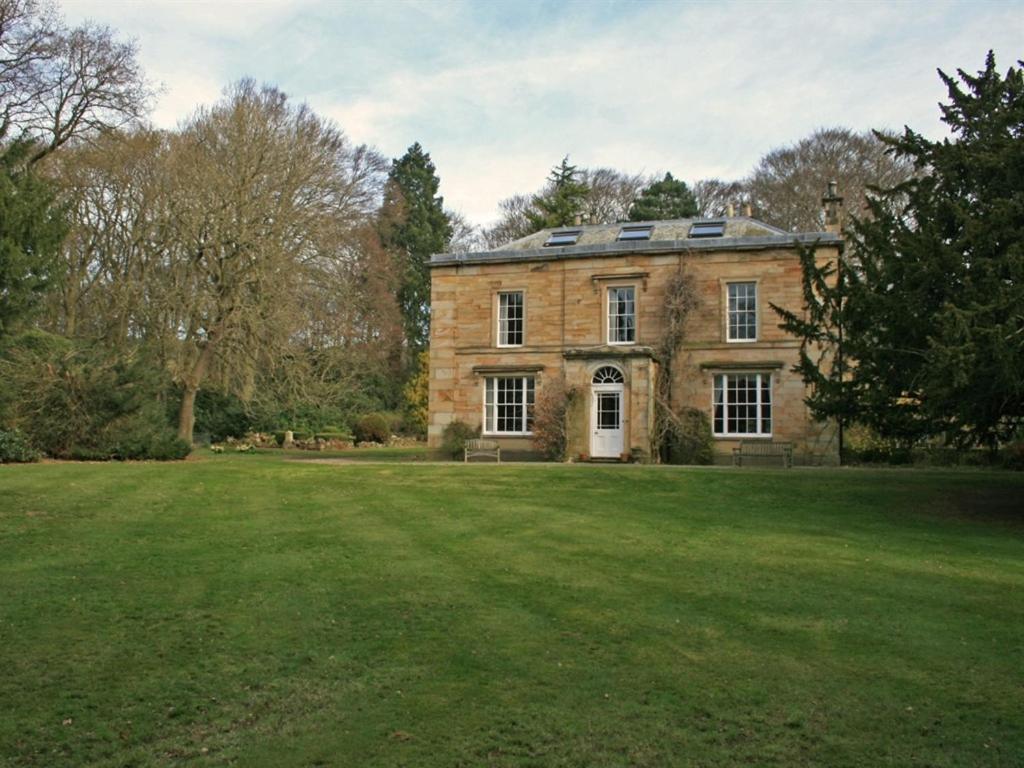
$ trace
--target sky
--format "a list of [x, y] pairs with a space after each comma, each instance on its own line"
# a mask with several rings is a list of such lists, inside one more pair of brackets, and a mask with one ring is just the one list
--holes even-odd
[[274, 85], [338, 124], [350, 138], [396, 158], [418, 140], [435, 161], [446, 205], [479, 225], [495, 220], [500, 199], [537, 190], [565, 154], [575, 165], [651, 174], [668, 172], [686, 180], [744, 177], [770, 149], [795, 142], [820, 127], [899, 129], [907, 125], [933, 138], [944, 135], [937, 105], [946, 95], [935, 69], [978, 71], [991, 48], [1002, 71], [1024, 57], [1024, 0], [996, 2], [645, 2], [641, 0], [428, 2], [309, 0], [193, 2], [189, 0], [64, 0], [59, 4], [70, 24], [92, 19], [136, 40], [145, 72], [162, 90], [150, 119], [170, 129], [201, 105], [217, 101], [226, 85], [245, 76]]

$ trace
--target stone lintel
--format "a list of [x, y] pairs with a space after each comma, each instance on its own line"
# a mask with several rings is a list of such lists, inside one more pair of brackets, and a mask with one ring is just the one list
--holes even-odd
[[710, 361], [702, 362], [699, 367], [703, 370], [727, 370], [746, 371], [769, 370], [781, 370], [786, 364], [781, 361], [754, 361], [728, 360], [726, 361]]
[[502, 374], [521, 374], [536, 373], [543, 370], [545, 366], [538, 364], [521, 365], [510, 364], [506, 365], [477, 365], [472, 368], [473, 373], [477, 375]]
[[642, 283], [642, 290], [646, 293], [649, 272], [644, 271], [642, 272], [620, 273], [619, 274], [611, 273], [596, 274], [591, 276], [592, 287], [596, 290], [600, 282], [640, 280]]

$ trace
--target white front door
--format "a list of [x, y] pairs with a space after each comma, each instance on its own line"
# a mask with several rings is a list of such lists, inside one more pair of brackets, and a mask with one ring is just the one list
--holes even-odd
[[591, 418], [591, 456], [599, 458], [619, 458], [623, 451], [624, 443], [623, 414], [623, 384], [593, 384], [592, 389]]

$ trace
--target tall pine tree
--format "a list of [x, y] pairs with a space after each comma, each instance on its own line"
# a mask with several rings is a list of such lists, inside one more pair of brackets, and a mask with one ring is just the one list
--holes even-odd
[[402, 157], [393, 161], [386, 186], [380, 224], [382, 244], [399, 260], [400, 282], [398, 296], [403, 318], [407, 343], [412, 353], [425, 348], [429, 341], [430, 274], [429, 263], [431, 255], [443, 252], [448, 248], [453, 232], [450, 220], [444, 210], [442, 197], [438, 195], [439, 179], [430, 156], [418, 142], [412, 145]]
[[62, 213], [55, 201], [55, 193], [46, 181], [38, 177], [28, 163], [33, 147], [25, 143], [16, 142], [0, 150], [0, 337], [8, 334], [31, 317], [43, 295], [56, 284], [56, 256], [66, 230]]
[[671, 173], [666, 173], [664, 179], [655, 182], [645, 188], [631, 206], [629, 212], [629, 221], [650, 221], [686, 218], [697, 216], [698, 208], [695, 197], [685, 182], [674, 178]]
[[534, 231], [543, 229], [570, 226], [574, 224], [577, 216], [581, 214], [585, 208], [587, 195], [589, 190], [587, 184], [580, 180], [580, 172], [577, 166], [570, 165], [566, 155], [559, 166], [552, 169], [546, 190], [542, 194], [534, 196], [532, 200], [533, 209], [526, 212], [527, 219]]
[[[816, 415], [827, 416], [841, 412], [888, 437], [910, 442], [923, 437], [943, 435], [950, 444], [994, 446], [1018, 432], [1024, 422], [1024, 83], [1020, 62], [1001, 77], [990, 51], [984, 69], [974, 76], [958, 69], [958, 79], [938, 72], [948, 90], [949, 102], [941, 106], [943, 120], [950, 128], [954, 138], [933, 142], [908, 128], [895, 139], [878, 134], [898, 157], [911, 159], [919, 175], [890, 189], [878, 191], [869, 201], [869, 215], [853, 221], [843, 281], [823, 280], [812, 260], [804, 259], [805, 280], [816, 289], [806, 297], [807, 323], [785, 313], [783, 326], [812, 345], [822, 341], [835, 345], [848, 363], [840, 379], [820, 366], [813, 372], [805, 360], [805, 379], [819, 387], [808, 403]], [[832, 337], [825, 336], [828, 322], [839, 325]], [[837, 309], [822, 312], [813, 302]]]

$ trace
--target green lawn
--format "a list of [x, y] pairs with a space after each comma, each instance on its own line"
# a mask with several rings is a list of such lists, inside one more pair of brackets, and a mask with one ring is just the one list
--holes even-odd
[[476, 766], [1020, 766], [1024, 758], [1024, 475], [972, 471], [748, 470], [621, 466], [374, 464], [327, 465], [283, 460], [277, 455], [215, 456], [174, 464], [0, 466], [0, 763], [5, 765]]

